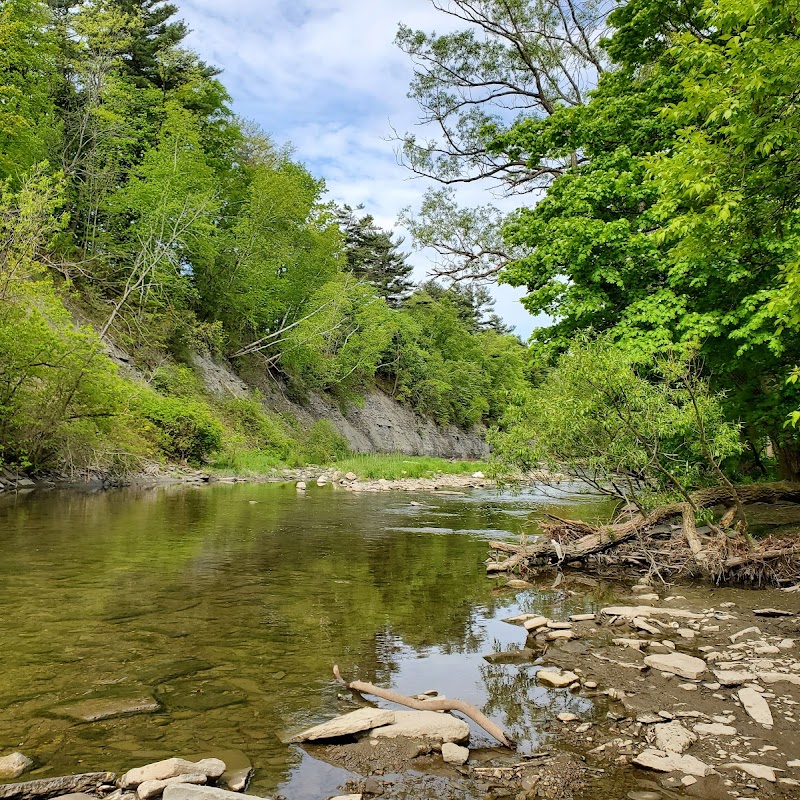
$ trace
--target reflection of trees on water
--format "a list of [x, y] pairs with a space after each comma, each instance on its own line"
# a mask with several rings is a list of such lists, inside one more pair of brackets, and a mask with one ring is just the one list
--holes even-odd
[[538, 683], [535, 674], [538, 668], [532, 665], [492, 665], [487, 663], [479, 668], [486, 692], [487, 699], [482, 709], [487, 715], [501, 723], [520, 744], [528, 743], [531, 748], [539, 747], [544, 739], [543, 728], [555, 720], [557, 713], [570, 712], [585, 718], [592, 713], [593, 703], [589, 699], [565, 690], [551, 690]]

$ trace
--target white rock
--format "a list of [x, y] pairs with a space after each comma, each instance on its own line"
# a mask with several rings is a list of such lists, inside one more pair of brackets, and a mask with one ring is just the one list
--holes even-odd
[[693, 756], [667, 752], [649, 748], [641, 753], [632, 760], [634, 764], [661, 772], [669, 772], [678, 771], [699, 777], [705, 777], [714, 771], [711, 767]]
[[362, 800], [362, 794], [352, 794], [348, 795], [342, 795], [331, 798], [331, 800]]
[[720, 765], [720, 769], [730, 770], [735, 769], [743, 772], [752, 777], [769, 781], [774, 783], [776, 778], [774, 769], [766, 765], [746, 762], [733, 762]]
[[758, 679], [768, 684], [772, 684], [782, 682], [788, 682], [800, 686], [800, 675], [775, 672], [758, 672], [757, 675]]
[[796, 760], [787, 761], [787, 766], [793, 768], [800, 768], [800, 759], [796, 759]]
[[[242, 794], [214, 787], [175, 783], [169, 785], [164, 789], [163, 796], [163, 800], [242, 800]], [[253, 795], [247, 795], [248, 800], [252, 800]]]
[[458, 765], [463, 765], [468, 761], [470, 753], [468, 747], [463, 747], [451, 742], [445, 742], [442, 746], [442, 757], [445, 762]]
[[396, 712], [376, 708], [364, 707], [311, 728], [292, 737], [289, 742], [300, 742], [341, 737], [392, 724], [396, 721]]
[[641, 617], [636, 617], [631, 621], [635, 628], [642, 630], [652, 635], [656, 635], [660, 633], [660, 630]]
[[348, 472], [344, 477], [344, 479], [348, 482], [354, 482], [358, 480], [358, 476], [354, 473], [352, 472]]
[[564, 640], [570, 640], [578, 637], [572, 630], [550, 630], [545, 637], [547, 641]]
[[317, 480], [316, 482], [317, 486], [321, 487], [326, 486], [328, 482], [325, 476], [320, 476]]
[[523, 626], [528, 631], [533, 631], [539, 628], [546, 626], [549, 620], [546, 616], [537, 615], [523, 621]]
[[548, 669], [538, 670], [536, 674], [538, 680], [546, 685], [558, 688], [563, 688], [579, 680], [579, 676], [571, 671], [564, 672]]
[[631, 638], [616, 638], [612, 640], [614, 645], [626, 648], [630, 648], [641, 652], [642, 647], [648, 643], [643, 640]]
[[33, 766], [34, 762], [30, 758], [19, 752], [15, 752], [0, 758], [0, 778], [8, 778], [13, 779], [18, 777], [23, 774], [26, 770]]
[[194, 775], [201, 774], [205, 775], [209, 778], [219, 778], [226, 770], [226, 764], [219, 759], [211, 758], [193, 762], [178, 758], [172, 758], [130, 770], [124, 774], [120, 780], [120, 787], [125, 788], [135, 787], [146, 781], [163, 780], [180, 775], [190, 774]]
[[592, 613], [585, 613], [583, 614], [573, 614], [569, 616], [570, 621], [576, 622], [591, 621], [596, 620], [596, 614]]
[[742, 637], [747, 636], [748, 638], [762, 634], [759, 628], [753, 626], [741, 630], [729, 636], [730, 641], [733, 643]]
[[698, 723], [692, 727], [695, 732], [703, 736], [723, 736], [736, 735], [737, 733], [736, 728], [725, 724], [717, 723]]
[[568, 630], [572, 629], [572, 622], [561, 622], [550, 620], [547, 623], [547, 627], [552, 630]]
[[476, 472], [470, 477], [478, 479], [482, 479], [485, 477], [483, 472], [479, 471]]
[[740, 701], [745, 710], [754, 721], [766, 727], [771, 727], [773, 724], [773, 718], [768, 703], [758, 692], [751, 688], [743, 688], [739, 690], [738, 695]]
[[469, 724], [449, 714], [444, 714], [433, 711], [396, 711], [395, 716], [395, 722], [371, 731], [371, 738], [395, 738], [399, 737], [429, 739], [441, 742], [460, 742], [468, 740], [470, 733]]
[[787, 638], [780, 641], [777, 645], [779, 649], [784, 650], [792, 649], [794, 646], [794, 639]]
[[686, 628], [678, 628], [676, 632], [680, 636], [685, 639], [690, 639], [688, 640], [694, 639], [696, 635], [694, 631], [690, 629]]
[[136, 790], [137, 797], [141, 800], [148, 800], [153, 797], [160, 796], [168, 785], [175, 783], [182, 783], [199, 785], [207, 783], [207, 775], [200, 773], [195, 774], [185, 774], [162, 780], [150, 780], [140, 783]]
[[667, 654], [653, 654], [645, 657], [644, 663], [651, 668], [675, 674], [686, 679], [695, 680], [701, 677], [707, 669], [706, 663], [701, 659], [681, 653], [675, 652]]
[[720, 684], [727, 687], [739, 686], [753, 679], [753, 676], [749, 673], [737, 671], [725, 670], [714, 670], [714, 674]]
[[299, 491], [304, 491], [307, 489], [307, 485], [305, 481], [298, 481], [296, 484], [296, 490]]
[[561, 721], [566, 723], [579, 720], [580, 718], [579, 716], [573, 713], [567, 712], [564, 712], [557, 714], [557, 719]]
[[668, 723], [656, 726], [654, 730], [654, 741], [656, 746], [659, 750], [676, 753], [683, 753], [698, 739], [697, 735], [683, 727], [681, 723], [677, 721], [673, 721]]

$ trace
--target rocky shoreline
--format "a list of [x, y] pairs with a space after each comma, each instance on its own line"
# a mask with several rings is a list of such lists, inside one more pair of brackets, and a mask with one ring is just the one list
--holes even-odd
[[[590, 612], [564, 615], [522, 614], [504, 621], [520, 628], [519, 647], [485, 654], [488, 663], [519, 665], [553, 696], [553, 708], [567, 707], [571, 695], [593, 701], [592, 713], [554, 712], [544, 731], [547, 745], [528, 753], [489, 746], [480, 738], [470, 747], [470, 726], [449, 713], [367, 706], [287, 738], [287, 746], [302, 746], [312, 757], [361, 776], [341, 786], [348, 800], [372, 798], [498, 798], [562, 800], [610, 796], [635, 800], [665, 800], [677, 797], [748, 800], [797, 797], [800, 790], [800, 621], [797, 592], [739, 592], [737, 602], [718, 599], [706, 589], [691, 586], [657, 592], [647, 583], [632, 586], [628, 597]], [[233, 773], [218, 758], [192, 762], [172, 759], [130, 771], [118, 779], [109, 773], [89, 773], [76, 791], [56, 791], [71, 784], [48, 779], [0, 786], [0, 800], [152, 800], [236, 800], [231, 791], [244, 791], [253, 772], [249, 764], [237, 764]], [[0, 759], [0, 778], [17, 777], [33, 763], [19, 753]], [[423, 701], [442, 696], [433, 691], [416, 697]], [[566, 575], [564, 592], [571, 593], [573, 576]]]

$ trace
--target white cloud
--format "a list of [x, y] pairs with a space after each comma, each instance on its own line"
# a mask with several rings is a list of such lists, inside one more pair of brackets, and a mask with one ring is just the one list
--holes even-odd
[[[425, 30], [447, 30], [451, 22], [426, 0], [226, 0], [184, 0], [179, 11], [192, 29], [188, 42], [203, 59], [223, 69], [222, 80], [233, 97], [236, 113], [256, 121], [279, 142], [292, 141], [298, 158], [307, 164], [313, 173], [325, 178], [332, 199], [356, 205], [363, 203], [383, 227], [394, 227], [401, 208], [418, 206], [426, 185], [397, 163], [394, 143], [390, 140], [392, 125], [402, 132], [415, 126], [419, 109], [405, 96], [414, 70], [409, 58], [392, 43], [399, 22]], [[525, 336], [535, 323], [518, 302], [520, 292], [509, 287], [497, 287], [498, 312]], [[425, 253], [412, 255], [418, 278], [431, 266]], [[466, 202], [479, 204], [491, 199], [474, 189], [464, 193]]]

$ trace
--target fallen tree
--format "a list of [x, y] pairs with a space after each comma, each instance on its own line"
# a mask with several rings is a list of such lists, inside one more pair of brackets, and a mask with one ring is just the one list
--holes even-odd
[[[668, 572], [685, 571], [718, 582], [742, 582], [764, 584], [796, 583], [800, 578], [800, 538], [784, 539], [772, 537], [756, 542], [746, 532], [746, 527], [739, 522], [742, 507], [757, 503], [800, 502], [800, 483], [765, 483], [739, 486], [725, 485], [701, 490], [687, 495], [686, 501], [662, 505], [648, 512], [624, 511], [609, 524], [599, 525], [548, 515], [540, 524], [544, 536], [531, 543], [517, 546], [506, 542], [490, 542], [496, 558], [487, 565], [488, 573], [504, 573], [607, 560], [612, 556], [619, 563], [631, 562], [649, 565], [653, 571]], [[716, 521], [709, 521], [703, 534], [697, 528], [697, 512], [722, 507], [723, 511]], [[658, 546], [658, 540], [666, 540], [666, 546]]]

